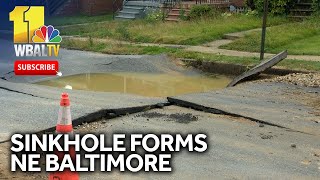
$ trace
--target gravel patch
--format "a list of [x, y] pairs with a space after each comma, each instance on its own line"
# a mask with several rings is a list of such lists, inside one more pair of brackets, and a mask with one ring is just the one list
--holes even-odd
[[198, 119], [198, 117], [193, 115], [190, 113], [177, 113], [169, 114], [164, 114], [156, 112], [147, 112], [137, 115], [136, 116], [136, 117], [153, 118], [165, 118], [165, 120], [178, 122], [179, 123], [185, 123], [185, 124], [189, 123], [193, 121], [197, 121]]
[[306, 74], [300, 73], [292, 73], [294, 74], [289, 74], [285, 76], [281, 76], [271, 79], [266, 80], [264, 81], [271, 82], [277, 82], [293, 84], [295, 85], [309, 87], [320, 87], [320, 74], [318, 73], [310, 73]]

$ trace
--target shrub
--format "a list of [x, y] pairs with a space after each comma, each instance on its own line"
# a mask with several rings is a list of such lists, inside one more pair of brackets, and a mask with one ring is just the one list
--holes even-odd
[[[269, 0], [269, 4], [268, 8], [270, 13], [274, 15], [279, 15], [288, 14], [290, 9], [297, 1], [295, 0]], [[264, 0], [246, 0], [246, 2], [247, 6], [251, 8], [252, 10], [256, 10], [261, 13], [263, 12], [264, 6]]]
[[320, 0], [313, 0], [313, 8], [316, 12], [316, 14], [319, 14], [320, 10]]
[[206, 17], [212, 17], [216, 16], [215, 11], [211, 6], [205, 5], [197, 5], [199, 6], [194, 6], [191, 8], [189, 16], [190, 16], [190, 19], [194, 19]]
[[247, 16], [258, 16], [259, 15], [257, 11], [255, 10], [247, 10], [245, 14]]
[[163, 20], [163, 18], [164, 16], [162, 11], [160, 10], [149, 10], [148, 14], [147, 12], [146, 20], [149, 22], [154, 22]]

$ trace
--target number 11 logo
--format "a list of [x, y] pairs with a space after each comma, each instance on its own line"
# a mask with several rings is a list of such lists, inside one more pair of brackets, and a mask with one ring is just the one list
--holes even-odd
[[44, 7], [42, 6], [16, 6], [14, 10], [10, 13], [10, 21], [13, 21], [14, 25], [14, 43], [32, 43], [32, 38], [34, 34], [35, 30], [44, 25]]

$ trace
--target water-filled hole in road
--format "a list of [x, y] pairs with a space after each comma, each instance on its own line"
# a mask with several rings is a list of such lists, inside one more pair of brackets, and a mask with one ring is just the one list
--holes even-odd
[[105, 92], [118, 92], [153, 97], [163, 97], [172, 96], [189, 93], [202, 92], [224, 88], [231, 80], [230, 78], [222, 75], [213, 74], [207, 75], [194, 75], [190, 76], [186, 75], [159, 74], [141, 73], [92, 73], [88, 74], [83, 74], [67, 76], [55, 79], [38, 82], [37, 84], [62, 88], [70, 88], [78, 90], [98, 91]]

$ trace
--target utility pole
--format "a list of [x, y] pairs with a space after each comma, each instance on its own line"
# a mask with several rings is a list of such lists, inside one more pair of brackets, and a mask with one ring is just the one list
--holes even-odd
[[265, 41], [266, 31], [267, 16], [268, 14], [268, 0], [264, 0], [264, 8], [263, 19], [262, 30], [261, 43], [260, 56], [260, 60], [263, 60], [264, 58]]

